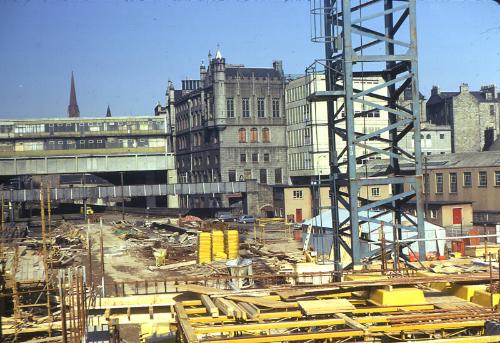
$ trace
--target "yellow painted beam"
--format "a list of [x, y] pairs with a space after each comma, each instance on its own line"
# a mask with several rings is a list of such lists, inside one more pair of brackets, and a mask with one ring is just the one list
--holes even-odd
[[469, 327], [479, 327], [484, 326], [484, 320], [478, 320], [476, 321], [461, 321], [444, 323], [442, 322], [419, 324], [415, 323], [415, 324], [392, 326], [373, 326], [368, 328], [368, 331], [372, 333], [380, 332], [387, 333], [397, 333], [404, 332], [406, 333], [418, 331], [430, 331], [446, 329], [459, 329]]
[[359, 337], [364, 335], [364, 331], [360, 330], [334, 330], [336, 331], [331, 331], [316, 333], [289, 333], [282, 335], [256, 336], [244, 337], [226, 338], [218, 340], [216, 339], [210, 339], [210, 343], [243, 343], [241, 342], [260, 343], [290, 341], [305, 341], [317, 339], [342, 338], [355, 337]]
[[226, 316], [220, 316], [216, 317], [208, 316], [202, 316], [198, 317], [191, 317], [189, 318], [190, 322], [194, 324], [197, 323], [227, 323], [234, 322], [234, 319], [231, 319]]
[[289, 329], [303, 327], [311, 327], [339, 325], [345, 324], [344, 319], [335, 318], [330, 319], [319, 319], [315, 320], [293, 321], [281, 322], [248, 324], [228, 325], [217, 326], [195, 327], [194, 330], [196, 334], [211, 333], [236, 332], [241, 331], [265, 331], [273, 329]]
[[300, 311], [284, 311], [282, 312], [271, 312], [265, 313], [267, 312], [261, 312], [259, 315], [259, 319], [271, 319], [292, 318], [301, 318], [302, 316], [302, 312]]
[[203, 314], [207, 313], [207, 309], [205, 308], [185, 308], [186, 315], [187, 314]]
[[447, 339], [432, 339], [431, 341], [434, 343], [469, 343], [472, 341], [475, 343], [481, 343], [500, 342], [500, 335], [496, 335], [494, 336], [477, 336], [459, 337]]
[[362, 308], [358, 308], [350, 312], [356, 314], [379, 313], [393, 312], [402, 311], [409, 311], [430, 310], [434, 310], [434, 305], [430, 304], [424, 305], [416, 305], [394, 306], [374, 307]]

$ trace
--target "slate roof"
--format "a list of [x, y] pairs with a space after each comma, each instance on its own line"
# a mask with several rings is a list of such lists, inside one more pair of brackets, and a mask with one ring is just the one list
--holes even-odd
[[[500, 93], [497, 94], [497, 98], [495, 99], [486, 99], [485, 92], [479, 91], [470, 91], [470, 94], [474, 96], [479, 102], [500, 102]], [[438, 95], [440, 98], [445, 99], [457, 96], [461, 93], [459, 92], [440, 92]]]
[[498, 137], [492, 144], [489, 148], [488, 151], [493, 151], [497, 152], [496, 151], [500, 152], [500, 137]]

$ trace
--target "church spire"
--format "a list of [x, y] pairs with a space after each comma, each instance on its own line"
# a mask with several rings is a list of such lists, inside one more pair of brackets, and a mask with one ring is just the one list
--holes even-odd
[[111, 113], [109, 105], [108, 105], [106, 113], [106, 117], [111, 117], [112, 116]]
[[71, 74], [71, 80], [70, 99], [68, 109], [68, 113], [69, 117], [80, 117], [80, 115], [79, 108], [77, 103], [75, 87], [73, 71]]

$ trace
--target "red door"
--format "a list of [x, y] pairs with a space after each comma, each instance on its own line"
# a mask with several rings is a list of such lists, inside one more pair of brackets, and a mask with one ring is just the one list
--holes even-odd
[[303, 218], [302, 217], [302, 209], [296, 209], [296, 222], [298, 223], [302, 222]]
[[453, 223], [454, 225], [458, 225], [462, 224], [462, 208], [453, 208], [453, 213], [452, 211], [453, 217]]

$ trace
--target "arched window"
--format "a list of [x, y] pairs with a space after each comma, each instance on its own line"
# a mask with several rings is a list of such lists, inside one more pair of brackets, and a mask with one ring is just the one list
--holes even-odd
[[250, 131], [250, 141], [251, 143], [255, 143], [258, 142], [258, 133], [257, 128], [252, 128]]
[[245, 128], [241, 128], [238, 130], [239, 142], [241, 143], [245, 143], [246, 141], [246, 130]]
[[426, 137], [426, 139], [431, 139], [431, 135], [429, 134], [427, 134]]
[[270, 141], [270, 133], [269, 128], [263, 128], [262, 131], [262, 141], [265, 143], [269, 143]]

